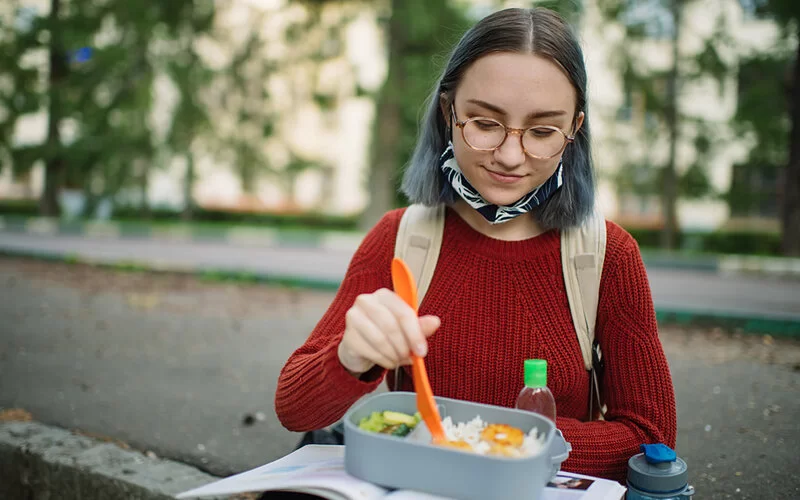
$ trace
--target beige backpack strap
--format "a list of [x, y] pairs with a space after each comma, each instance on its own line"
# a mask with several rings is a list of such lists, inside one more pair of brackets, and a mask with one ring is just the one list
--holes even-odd
[[561, 235], [561, 259], [566, 289], [573, 321], [580, 345], [586, 370], [592, 369], [592, 349], [599, 294], [599, 285], [605, 253], [606, 234], [605, 219], [596, 211], [583, 225], [563, 231]]
[[403, 259], [411, 271], [415, 279], [418, 290], [418, 304], [421, 304], [431, 282], [440, 252], [443, 237], [445, 206], [441, 204], [429, 207], [417, 203], [408, 207], [402, 217], [398, 231], [395, 247], [395, 256]]
[[[419, 204], [413, 204], [406, 209], [401, 219], [396, 239], [394, 255], [403, 259], [411, 271], [415, 279], [418, 290], [418, 304], [421, 305], [432, 280], [442, 244], [445, 216], [445, 205], [426, 206]], [[399, 390], [402, 386], [402, 378], [405, 372], [402, 368], [396, 368], [394, 374], [394, 391]]]
[[606, 228], [605, 221], [599, 210], [595, 210], [583, 225], [563, 231], [561, 235], [561, 256], [565, 285], [574, 326], [580, 346], [585, 368], [590, 372], [590, 386], [589, 419], [593, 417], [595, 408], [600, 408], [603, 414], [600, 398], [598, 377], [595, 364], [599, 364], [602, 359], [599, 345], [595, 345], [594, 337], [599, 297], [599, 287], [605, 255], [606, 239]]

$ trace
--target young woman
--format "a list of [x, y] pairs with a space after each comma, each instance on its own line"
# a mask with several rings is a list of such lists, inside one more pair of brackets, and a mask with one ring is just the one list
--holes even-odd
[[[484, 18], [465, 34], [453, 52], [428, 105], [416, 150], [403, 179], [403, 190], [413, 203], [447, 205], [442, 249], [431, 285], [420, 307], [419, 317], [392, 291], [390, 265], [402, 209], [388, 212], [366, 237], [353, 258], [334, 301], [303, 346], [291, 355], [279, 377], [275, 411], [286, 428], [295, 431], [317, 430], [336, 422], [358, 398], [376, 389], [385, 378], [392, 389], [395, 367], [408, 365], [411, 350], [425, 359], [433, 391], [438, 396], [512, 407], [522, 386], [523, 361], [531, 357], [548, 360], [548, 382], [557, 402], [557, 426], [574, 448], [562, 469], [623, 481], [628, 457], [638, 453], [640, 444], [659, 442], [675, 447], [676, 413], [672, 381], [660, 341], [647, 277], [636, 241], [620, 227], [607, 221], [607, 247], [600, 287], [596, 334], [605, 363], [600, 385], [607, 410], [604, 421], [587, 421], [590, 383], [571, 318], [560, 261], [560, 231], [581, 224], [593, 210], [595, 189], [587, 114], [587, 78], [581, 48], [565, 21], [545, 9], [506, 9]], [[410, 375], [403, 378], [402, 390], [413, 390]]]

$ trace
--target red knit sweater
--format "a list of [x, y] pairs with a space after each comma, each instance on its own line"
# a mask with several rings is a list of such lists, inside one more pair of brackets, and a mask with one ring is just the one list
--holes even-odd
[[[676, 410], [670, 373], [660, 341], [646, 272], [635, 240], [615, 223], [607, 222], [607, 248], [601, 284], [596, 332], [606, 362], [601, 385], [607, 407], [606, 421], [587, 422], [589, 381], [570, 314], [561, 267], [559, 231], [554, 230], [524, 241], [497, 241], [474, 230], [452, 210], [447, 210], [443, 244], [434, 277], [420, 308], [420, 314], [436, 314], [442, 319], [441, 329], [430, 338], [426, 365], [434, 395], [512, 408], [523, 385], [523, 360], [540, 357], [548, 360], [548, 383], [557, 403], [557, 426], [574, 448], [562, 469], [623, 481], [628, 458], [639, 452], [639, 444], [662, 442], [674, 448], [676, 436]], [[337, 347], [344, 330], [345, 314], [359, 294], [372, 292], [383, 287], [391, 289], [390, 265], [402, 209], [389, 212], [365, 238], [353, 258], [335, 299], [305, 343], [290, 356], [279, 377], [275, 402], [278, 417], [288, 430], [303, 431], [322, 428], [336, 422], [357, 399], [379, 387], [387, 371], [374, 369], [359, 380], [348, 374], [337, 359]]]

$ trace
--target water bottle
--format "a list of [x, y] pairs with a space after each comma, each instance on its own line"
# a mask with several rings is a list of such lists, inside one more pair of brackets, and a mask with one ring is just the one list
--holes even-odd
[[642, 452], [631, 457], [628, 462], [627, 483], [628, 491], [626, 495], [626, 500], [683, 500], [690, 499], [694, 493], [694, 488], [688, 484], [688, 473], [686, 464], [671, 448], [661, 443], [656, 444], [642, 444], [640, 448]]

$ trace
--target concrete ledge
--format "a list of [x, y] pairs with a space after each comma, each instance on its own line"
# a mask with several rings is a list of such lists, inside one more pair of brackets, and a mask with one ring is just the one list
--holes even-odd
[[0, 498], [7, 500], [43, 500], [48, 499], [79, 500], [159, 500], [172, 499], [179, 493], [219, 479], [187, 465], [159, 458], [151, 458], [137, 451], [125, 450], [118, 446], [34, 422], [0, 422]]

